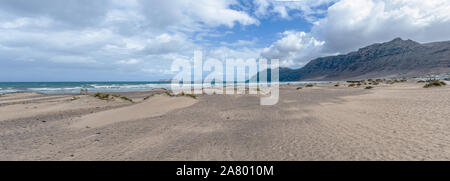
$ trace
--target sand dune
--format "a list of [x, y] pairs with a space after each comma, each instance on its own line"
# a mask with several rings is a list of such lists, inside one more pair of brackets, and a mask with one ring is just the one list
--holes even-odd
[[92, 127], [90, 128], [100, 127], [120, 122], [136, 120], [153, 117], [165, 114], [171, 111], [178, 109], [187, 107], [192, 105], [197, 102], [195, 99], [184, 97], [155, 96], [141, 103], [134, 105], [117, 109], [105, 111], [93, 114], [88, 115], [81, 117], [79, 121], [70, 126], [75, 128], [79, 128]]
[[[0, 121], [5, 120], [11, 120], [49, 114], [55, 114], [66, 111], [84, 109], [90, 109], [94, 108], [114, 105], [127, 104], [127, 102], [120, 101], [108, 102], [97, 99], [91, 96], [78, 96], [79, 100], [72, 100], [73, 96], [67, 95], [60, 96], [49, 96], [41, 98], [25, 99], [18, 97], [17, 100], [19, 101], [9, 100], [13, 102], [18, 102], [17, 104], [13, 104], [2, 106], [0, 108]], [[26, 103], [22, 101], [27, 100]]]

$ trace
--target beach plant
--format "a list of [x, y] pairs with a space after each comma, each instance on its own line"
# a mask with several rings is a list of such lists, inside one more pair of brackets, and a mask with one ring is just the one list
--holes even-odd
[[198, 98], [197, 97], [197, 96], [193, 94], [189, 94], [182, 92], [176, 96], [183, 96], [190, 97], [194, 99]]
[[432, 81], [424, 85], [424, 88], [437, 87], [444, 86], [447, 84], [444, 82], [439, 80], [435, 80], [433, 81]]
[[314, 87], [314, 84], [308, 84], [304, 87]]
[[79, 99], [81, 98], [77, 96], [73, 96], [71, 99], [71, 101], [74, 101]]
[[185, 96], [192, 97], [190, 98], [196, 99], [198, 97], [196, 95], [192, 94], [185, 94]]
[[371, 86], [367, 86], [367, 87], [364, 88], [366, 89], [373, 89], [375, 87]]
[[424, 80], [421, 80], [417, 81], [417, 83], [425, 83], [425, 81]]
[[337, 83], [333, 86], [338, 87], [341, 85], [338, 83]]
[[123, 96], [119, 97], [123, 100], [131, 102], [133, 102], [133, 100], [125, 96]]
[[105, 93], [101, 93], [97, 92], [99, 93], [94, 94], [94, 97], [96, 97], [102, 100], [109, 100], [110, 98], [110, 94]]
[[347, 86], [349, 87], [355, 87], [357, 85], [354, 83], [352, 83]]
[[169, 91], [165, 91], [164, 93], [169, 96], [171, 97], [175, 96]]
[[302, 87], [297, 87], [296, 90], [300, 90], [304, 88]]

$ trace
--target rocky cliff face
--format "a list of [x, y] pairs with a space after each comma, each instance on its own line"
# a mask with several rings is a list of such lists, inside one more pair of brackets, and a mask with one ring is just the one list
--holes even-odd
[[313, 60], [301, 69], [288, 69], [284, 68], [280, 69], [280, 81], [287, 81], [310, 80], [333, 80], [356, 79], [383, 77], [388, 77], [392, 76], [399, 77], [408, 77], [427, 74], [428, 73], [437, 73], [450, 72], [450, 41], [421, 44], [411, 40], [404, 40], [397, 38], [389, 42], [375, 44], [362, 48], [357, 51], [342, 55], [318, 58]]

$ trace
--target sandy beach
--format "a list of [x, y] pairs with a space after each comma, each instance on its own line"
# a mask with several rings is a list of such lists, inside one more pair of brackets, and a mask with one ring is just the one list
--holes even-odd
[[35, 93], [25, 93], [5, 94], [0, 96], [0, 160], [262, 160], [405, 160], [450, 160], [450, 87], [423, 88], [423, 84], [410, 81], [405, 83], [387, 84], [380, 84], [369, 90], [363, 86], [355, 88], [349, 87], [344, 83], [335, 88], [335, 83], [322, 84], [297, 90], [298, 86], [284, 85], [280, 87], [280, 99], [278, 104], [273, 106], [261, 106], [259, 97], [254, 95], [198, 95], [196, 99], [186, 96], [172, 97], [157, 91], [119, 93], [130, 98], [133, 102], [121, 99], [101, 100], [91, 95], [47, 95]]

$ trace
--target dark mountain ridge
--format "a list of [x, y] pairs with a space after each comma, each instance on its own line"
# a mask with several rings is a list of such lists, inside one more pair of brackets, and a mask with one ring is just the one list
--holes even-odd
[[351, 52], [345, 55], [330, 56], [318, 58], [311, 61], [306, 65], [299, 69], [280, 68], [280, 81], [318, 80], [340, 80], [391, 77], [410, 77], [424, 75], [431, 73], [445, 73], [450, 72], [450, 41], [421, 44], [411, 40], [402, 40], [400, 37], [385, 43], [378, 43], [362, 48], [357, 51]]

